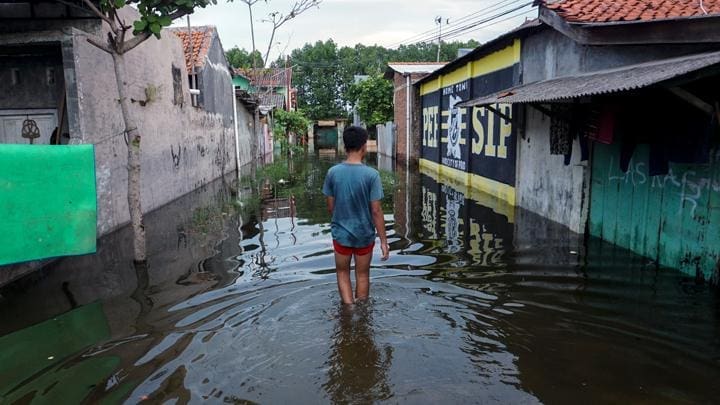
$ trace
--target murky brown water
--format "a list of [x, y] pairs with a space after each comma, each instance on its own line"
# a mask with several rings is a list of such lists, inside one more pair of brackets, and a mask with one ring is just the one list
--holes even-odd
[[510, 209], [459, 186], [444, 185], [427, 175], [398, 173], [384, 203], [391, 239], [392, 259], [372, 267], [371, 301], [350, 310], [341, 306], [336, 290], [329, 228], [320, 186], [329, 162], [307, 160], [266, 171], [269, 178], [289, 180], [264, 195], [272, 200], [262, 206], [242, 192], [243, 209], [232, 207], [234, 198], [219, 181], [148, 216], [150, 258], [147, 268], [133, 267], [127, 229], [103, 240], [97, 255], [59, 260], [42, 271], [0, 290], [0, 403], [157, 402], [182, 403], [592, 403], [716, 403], [720, 395], [720, 304], [714, 292], [673, 270], [657, 269], [644, 259], [595, 240], [583, 240], [531, 214]]

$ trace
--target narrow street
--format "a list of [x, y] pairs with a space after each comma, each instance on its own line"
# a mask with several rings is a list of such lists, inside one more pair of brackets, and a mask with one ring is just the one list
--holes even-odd
[[[535, 215], [472, 199], [468, 191], [419, 172], [407, 174], [398, 166], [395, 174], [382, 171], [386, 197], [383, 202], [391, 245], [391, 260], [373, 263], [371, 301], [352, 310], [342, 309], [336, 290], [330, 229], [320, 190], [326, 169], [337, 159], [325, 157], [276, 162], [263, 170], [278, 182], [255, 184], [249, 175], [241, 180], [238, 192], [230, 179], [217, 181], [148, 215], [148, 265], [132, 267], [132, 237], [127, 227], [100, 240], [96, 255], [65, 258], [0, 290], [1, 397], [3, 404], [62, 397], [69, 403], [205, 402], [244, 403], [474, 403], [480, 398], [499, 403], [581, 403], [587, 397], [603, 403], [713, 403], [720, 394], [719, 306], [715, 292], [674, 270], [656, 268], [640, 256], [593, 238], [584, 241], [560, 226]], [[394, 163], [380, 160], [381, 170]], [[369, 156], [369, 164], [377, 165], [377, 156]]]

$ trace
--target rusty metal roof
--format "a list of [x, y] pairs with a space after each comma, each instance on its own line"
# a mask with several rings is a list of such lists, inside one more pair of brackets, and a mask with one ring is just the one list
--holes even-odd
[[655, 61], [632, 65], [611, 69], [551, 79], [518, 86], [492, 94], [473, 99], [459, 104], [460, 107], [480, 106], [501, 103], [528, 103], [565, 101], [580, 97], [615, 93], [643, 88], [676, 78], [720, 63], [720, 51], [712, 52]]

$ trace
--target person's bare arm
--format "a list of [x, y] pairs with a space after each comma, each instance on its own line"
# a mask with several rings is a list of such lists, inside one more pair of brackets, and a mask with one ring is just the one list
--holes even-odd
[[330, 215], [334, 214], [333, 213], [334, 207], [334, 197], [330, 196], [327, 196], [326, 198], [327, 208]]
[[389, 247], [386, 234], [385, 227], [384, 217], [381, 205], [381, 201], [377, 200], [371, 202], [372, 219], [380, 239], [382, 255], [381, 260], [387, 260], [389, 257]]

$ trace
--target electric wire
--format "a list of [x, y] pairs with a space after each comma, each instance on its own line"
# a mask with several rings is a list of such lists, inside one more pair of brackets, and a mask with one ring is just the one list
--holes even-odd
[[[495, 4], [472, 13], [453, 21], [453, 23], [447, 25], [454, 26], [460, 24], [472, 19], [480, 18], [501, 8], [513, 5], [524, 0], [504, 0]], [[437, 28], [433, 28], [399, 41], [393, 42], [385, 47], [392, 48], [404, 44], [406, 44], [417, 41], [417, 38], [423, 38], [429, 35], [436, 39]]]
[[[533, 5], [533, 1], [531, 1], [503, 11], [481, 20], [470, 23], [458, 28], [452, 29], [441, 36], [441, 41], [444, 37], [446, 39], [453, 36], [457, 36], [458, 33], [464, 33], [474, 28], [505, 16], [509, 14]], [[417, 44], [425, 42], [431, 42], [437, 39], [437, 35], [433, 36], [429, 36], [412, 43]]]

